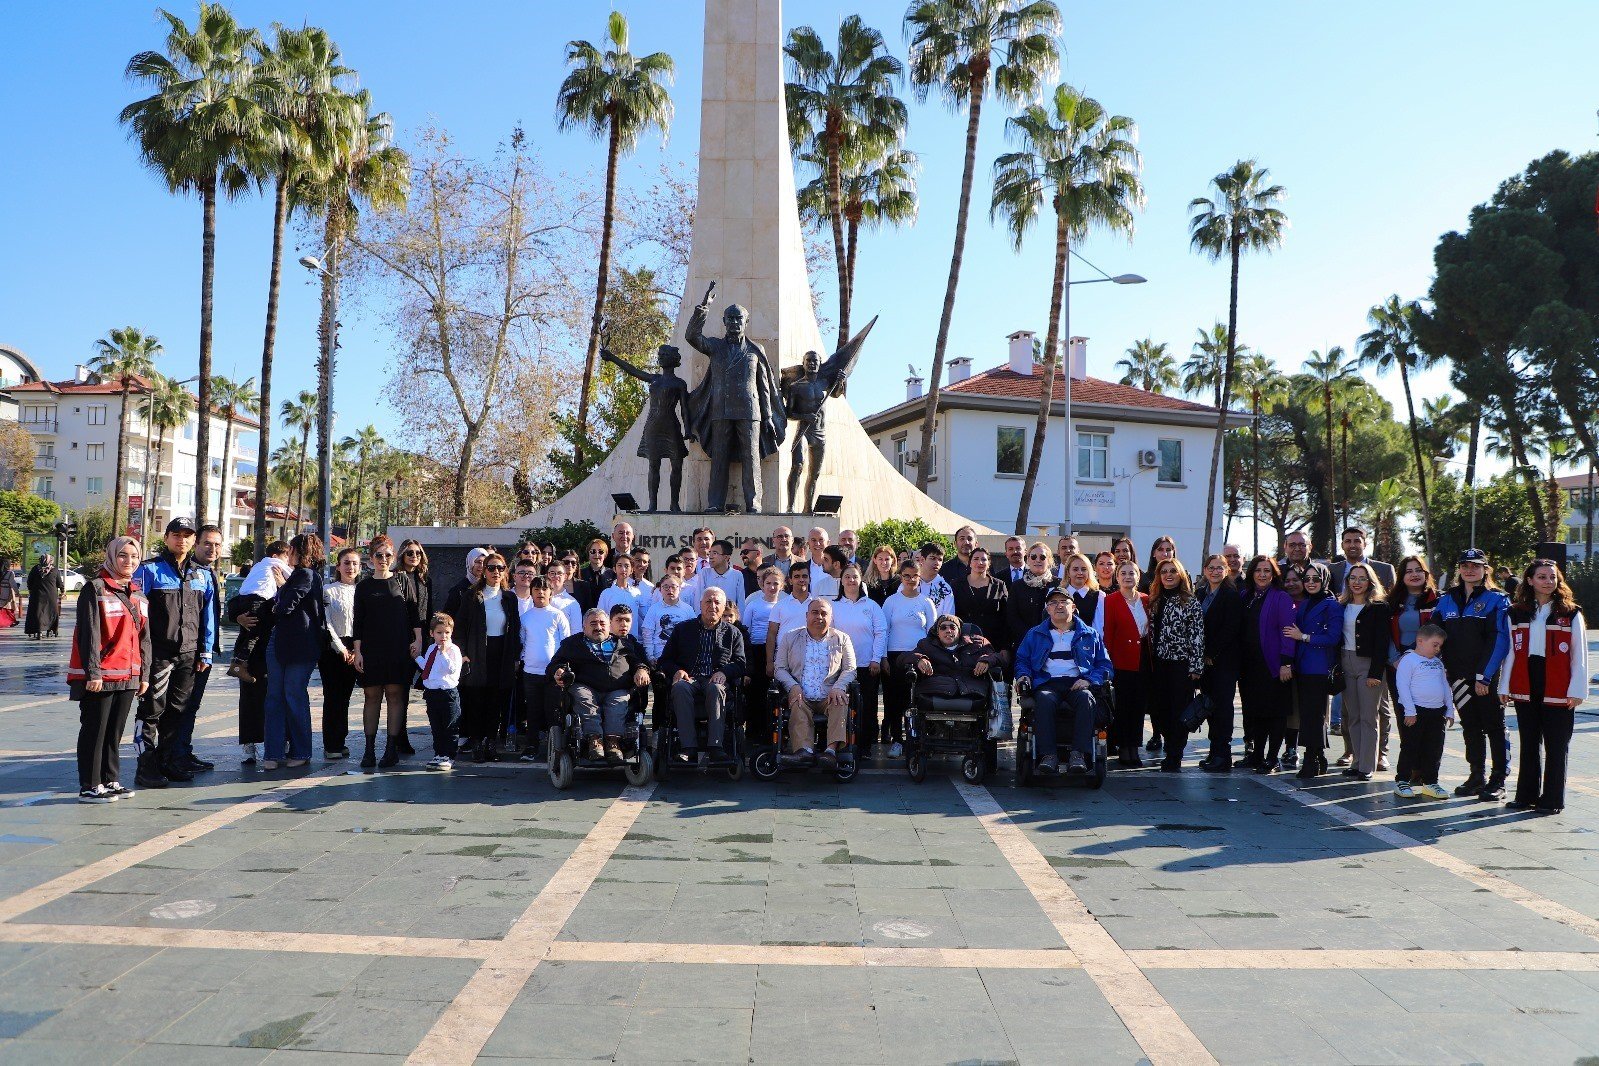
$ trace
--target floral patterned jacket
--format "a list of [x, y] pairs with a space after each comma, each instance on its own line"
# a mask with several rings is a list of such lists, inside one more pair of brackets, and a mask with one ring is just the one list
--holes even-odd
[[1189, 673], [1197, 676], [1204, 671], [1204, 614], [1200, 602], [1190, 595], [1184, 598], [1162, 597], [1151, 618], [1150, 631], [1155, 658], [1189, 663]]

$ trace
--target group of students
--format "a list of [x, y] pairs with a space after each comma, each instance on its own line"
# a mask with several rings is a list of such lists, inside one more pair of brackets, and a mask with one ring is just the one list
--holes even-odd
[[[1211, 742], [1200, 769], [1232, 772], [1235, 694], [1243, 710], [1243, 769], [1313, 778], [1337, 767], [1361, 781], [1392, 770], [1399, 796], [1443, 798], [1438, 779], [1446, 722], [1459, 720], [1471, 773], [1454, 793], [1502, 799], [1510, 764], [1504, 705], [1516, 704], [1523, 753], [1511, 809], [1561, 810], [1567, 749], [1588, 676], [1582, 617], [1555, 562], [1537, 559], [1527, 567], [1513, 602], [1497, 586], [1480, 549], [1460, 554], [1451, 586], [1441, 594], [1425, 560], [1411, 555], [1395, 567], [1366, 557], [1363, 530], [1344, 530], [1342, 556], [1313, 561], [1304, 534], [1289, 535], [1281, 559], [1224, 548], [1191, 577], [1170, 537], [1157, 538], [1143, 567], [1127, 538], [1090, 559], [1069, 535], [1050, 545], [1010, 538], [997, 558], [962, 527], [949, 558], [933, 543], [909, 553], [882, 546], [863, 553], [855, 533], [773, 531], [770, 554], [754, 539], [735, 547], [703, 528], [656, 570], [627, 523], [618, 523], [609, 542], [597, 538], [578, 553], [525, 543], [509, 556], [485, 547], [468, 553], [466, 576], [437, 600], [422, 544], [375, 536], [365, 551], [344, 547], [325, 579], [322, 542], [312, 533], [272, 545], [226, 609], [242, 630], [229, 672], [240, 678], [240, 741], [248, 764], [264, 744], [263, 768], [303, 765], [311, 756], [309, 675], [322, 672], [324, 755], [345, 759], [353, 689], [363, 689], [363, 767], [391, 767], [412, 753], [405, 731], [410, 689], [422, 689], [436, 737], [430, 768], [447, 769], [457, 757], [537, 759], [545, 727], [557, 718], [562, 682], [583, 679], [585, 746], [593, 757], [620, 761], [617, 695], [666, 666], [669, 700], [680, 721], [705, 699], [703, 668], [747, 688], [752, 736], [769, 730], [761, 716], [766, 686], [781, 675], [782, 638], [817, 624], [809, 605], [827, 602], [822, 630], [845, 638], [862, 699], [855, 743], [900, 759], [918, 649], [923, 659], [941, 621], [957, 621], [961, 640], [986, 649], [973, 660], [1050, 680], [1050, 647], [1023, 649], [1029, 633], [1062, 618], [1095, 635], [1108, 662], [1102, 681], [1115, 695], [1110, 734], [1119, 766], [1134, 769], [1151, 753], [1165, 772], [1179, 772], [1199, 707]], [[123, 544], [81, 602], [71, 679], [80, 698], [104, 700], [89, 662], [139, 662], [138, 633], [115, 635], [119, 606], [140, 617], [138, 581], [126, 584]], [[105, 744], [121, 732], [113, 709], [83, 742], [116, 770]], [[208, 616], [188, 675], [208, 664], [216, 639]], [[126, 647], [108, 660], [92, 646], [120, 639]], [[1069, 598], [1069, 617], [1047, 606]], [[1328, 761], [1334, 735], [1343, 753]], [[720, 755], [719, 731], [706, 744]]]

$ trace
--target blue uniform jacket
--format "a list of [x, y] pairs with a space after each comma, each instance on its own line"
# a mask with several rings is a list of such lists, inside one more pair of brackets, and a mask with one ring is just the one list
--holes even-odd
[[1448, 633], [1443, 657], [1453, 679], [1465, 674], [1463, 659], [1469, 659], [1476, 665], [1475, 676], [1491, 683], [1498, 672], [1510, 648], [1509, 599], [1502, 590], [1479, 587], [1465, 600], [1462, 586], [1456, 585], [1443, 593], [1434, 608], [1430, 621], [1443, 627]]
[[[1094, 685], [1105, 684], [1113, 675], [1113, 665], [1099, 633], [1080, 619], [1074, 616], [1071, 644], [1071, 651], [1081, 677]], [[1018, 648], [1015, 661], [1016, 678], [1027, 677], [1031, 683], [1042, 684], [1050, 679], [1046, 662], [1053, 648], [1052, 624], [1048, 619], [1027, 631]]]
[[1308, 599], [1299, 605], [1296, 611], [1296, 625], [1307, 638], [1299, 644], [1293, 669], [1297, 675], [1330, 675], [1342, 641], [1343, 607], [1334, 597], [1324, 596], [1313, 601]]
[[140, 565], [132, 579], [148, 599], [153, 653], [157, 660], [174, 659], [186, 654], [197, 654], [202, 661], [211, 662], [217, 642], [216, 609], [217, 592], [214, 574], [210, 569], [195, 562], [192, 555], [186, 558], [180, 574], [171, 551], [163, 549], [160, 554]]

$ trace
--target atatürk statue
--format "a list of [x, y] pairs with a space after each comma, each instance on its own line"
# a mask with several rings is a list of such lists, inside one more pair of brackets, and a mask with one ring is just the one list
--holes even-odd
[[[803, 367], [790, 367], [781, 372], [781, 387], [787, 418], [797, 424], [795, 439], [791, 447], [790, 468], [787, 483], [788, 511], [796, 513], [810, 513], [814, 505], [818, 476], [823, 464], [826, 446], [826, 402], [831, 397], [844, 395], [848, 376], [852, 371], [867, 336], [877, 321], [876, 317], [838, 352], [822, 363], [815, 351], [806, 352]], [[809, 467], [803, 499], [795, 498], [806, 463], [805, 449], [809, 449]]]
[[786, 434], [786, 418], [777, 380], [763, 349], [745, 336], [749, 313], [737, 304], [729, 305], [723, 314], [724, 338], [705, 337], [703, 331], [715, 287], [713, 281], [702, 303], [694, 308], [686, 330], [687, 342], [710, 360], [704, 378], [689, 396], [689, 429], [712, 460], [706, 503], [708, 512], [727, 511], [730, 464], [737, 461], [742, 467], [743, 512], [756, 514], [762, 490], [761, 460], [777, 452]]
[[662, 373], [650, 374], [604, 348], [600, 356], [649, 386], [649, 397], [643, 430], [636, 454], [650, 462], [648, 481], [648, 510], [653, 513], [657, 508], [662, 460], [670, 461], [670, 490], [671, 512], [679, 513], [683, 460], [687, 453], [686, 442], [696, 439], [689, 428], [688, 385], [675, 373], [681, 362], [681, 353], [675, 346], [663, 345], [658, 348], [657, 361]]

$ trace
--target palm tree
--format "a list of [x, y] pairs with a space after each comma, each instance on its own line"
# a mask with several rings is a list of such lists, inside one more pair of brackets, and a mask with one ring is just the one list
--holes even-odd
[[288, 522], [292, 514], [297, 526], [304, 518], [291, 508], [297, 483], [303, 483], [303, 473], [308, 453], [302, 442], [291, 438], [278, 447], [272, 454], [270, 471], [264, 476], [258, 471], [258, 501], [265, 500], [269, 502], [271, 493], [274, 488], [280, 492], [283, 500], [284, 517], [280, 522], [279, 539], [287, 539], [289, 535]]
[[1155, 343], [1150, 337], [1136, 342], [1127, 350], [1126, 356], [1116, 362], [1115, 367], [1122, 372], [1121, 384], [1133, 386], [1151, 392], [1162, 392], [1176, 389], [1178, 385], [1178, 369], [1175, 359], [1169, 354], [1167, 342]]
[[1336, 508], [1333, 394], [1358, 377], [1358, 361], [1347, 358], [1343, 346], [1332, 346], [1324, 352], [1313, 350], [1304, 362], [1304, 371], [1308, 378], [1301, 394], [1302, 399], [1318, 398], [1322, 400], [1325, 425], [1325, 484], [1326, 488], [1325, 505], [1329, 518], [1330, 554], [1336, 554], [1338, 550], [1336, 524]]
[[1373, 530], [1374, 556], [1379, 558], [1398, 559], [1402, 554], [1399, 538], [1398, 519], [1409, 503], [1411, 489], [1398, 478], [1391, 477], [1377, 483], [1369, 510]]
[[[1182, 364], [1182, 392], [1198, 397], [1209, 392], [1215, 407], [1222, 407], [1221, 393], [1227, 358], [1229, 334], [1225, 326], [1218, 322], [1208, 330], [1199, 328], [1191, 357]], [[1247, 345], [1236, 345], [1233, 349], [1235, 361], [1250, 352]]]
[[1421, 310], [1415, 301], [1402, 302], [1397, 295], [1391, 295], [1383, 303], [1373, 307], [1367, 315], [1371, 329], [1359, 338], [1359, 359], [1362, 366], [1372, 366], [1380, 376], [1395, 368], [1399, 371], [1404, 393], [1421, 505], [1425, 551], [1428, 558], [1432, 559], [1432, 535], [1426, 469], [1422, 449], [1421, 436], [1411, 389], [1410, 374], [1412, 370], [1423, 371], [1436, 363], [1436, 357], [1425, 351], [1415, 340], [1414, 323]]
[[383, 437], [375, 427], [369, 424], [353, 435], [345, 438], [340, 445], [355, 450], [359, 457], [356, 479], [356, 492], [353, 516], [347, 531], [349, 544], [358, 543], [362, 511], [363, 495], [365, 486], [367, 465], [370, 457], [383, 447]]
[[309, 451], [309, 437], [319, 423], [320, 398], [316, 392], [302, 390], [295, 401], [283, 401], [280, 410], [280, 416], [285, 427], [290, 430], [297, 429], [301, 431], [300, 450], [295, 511], [303, 517], [305, 500], [306, 468]]
[[996, 160], [990, 217], [1006, 219], [1014, 246], [1019, 250], [1026, 232], [1048, 204], [1055, 213], [1055, 257], [1038, 414], [1027, 472], [1023, 484], [1015, 526], [1016, 533], [1025, 533], [1043, 449], [1051, 404], [1072, 238], [1081, 239], [1095, 227], [1132, 237], [1134, 213], [1144, 202], [1135, 122], [1125, 116], [1108, 114], [1099, 102], [1064, 83], [1056, 88], [1045, 105], [1031, 105], [1007, 122], [1007, 133], [1020, 143], [1020, 150], [1003, 154]]
[[219, 522], [225, 532], [229, 527], [228, 519], [232, 508], [231, 492], [233, 427], [239, 414], [256, 415], [260, 410], [260, 398], [255, 389], [253, 377], [239, 383], [220, 376], [213, 381], [213, 401], [223, 413], [226, 429], [223, 460]]
[[1253, 545], [1252, 555], [1259, 555], [1259, 527], [1262, 418], [1263, 411], [1286, 397], [1287, 381], [1269, 357], [1258, 353], [1252, 353], [1239, 359], [1235, 369], [1241, 389], [1251, 396], [1252, 427], [1251, 431], [1252, 451], [1252, 483], [1251, 506], [1255, 520], [1252, 524]]
[[[1054, 0], [913, 0], [903, 20], [910, 47], [910, 80], [918, 102], [924, 102], [935, 87], [951, 110], [967, 112], [965, 151], [952, 255], [926, 397], [920, 444], [921, 455], [931, 456], [940, 386], [966, 239], [982, 106], [990, 89], [1005, 102], [1021, 103], [1035, 99], [1047, 79], [1052, 78], [1060, 65], [1056, 39], [1061, 29], [1061, 14]], [[927, 461], [918, 466], [917, 488], [925, 492], [933, 464]]]
[[[855, 289], [859, 232], [862, 227], [897, 226], [915, 222], [919, 206], [916, 174], [921, 167], [915, 153], [895, 147], [886, 148], [857, 141], [846, 145], [842, 159], [842, 211], [845, 225], [846, 271], [852, 303]], [[827, 217], [827, 184], [824, 161], [811, 154], [802, 153], [799, 158], [816, 166], [824, 173], [799, 190], [798, 199], [801, 211], [820, 221]]]
[[845, 228], [843, 156], [852, 147], [866, 155], [902, 141], [908, 118], [907, 106], [893, 94], [903, 74], [903, 65], [887, 52], [882, 33], [865, 25], [859, 15], [848, 15], [839, 26], [836, 54], [829, 51], [817, 32], [807, 25], [791, 30], [785, 49], [792, 79], [785, 88], [790, 141], [796, 151], [807, 151], [821, 163], [824, 197], [823, 216], [831, 227], [837, 268], [839, 315], [838, 337], [841, 345], [849, 339], [852, 282]]
[[568, 42], [567, 63], [572, 67], [557, 92], [558, 125], [563, 131], [576, 127], [607, 140], [606, 184], [596, 292], [580, 394], [573, 460], [581, 468], [592, 388], [608, 286], [618, 167], [621, 154], [631, 152], [646, 131], [658, 127], [665, 137], [674, 113], [668, 89], [676, 73], [673, 58], [661, 51], [638, 57], [629, 50], [628, 21], [619, 11], [609, 14], [604, 52], [586, 40]]
[[1269, 172], [1252, 160], [1242, 160], [1212, 179], [1212, 195], [1190, 201], [1191, 248], [1216, 260], [1226, 257], [1230, 260], [1230, 289], [1227, 334], [1229, 345], [1221, 378], [1220, 400], [1207, 489], [1207, 507], [1202, 558], [1210, 554], [1215, 502], [1214, 486], [1220, 466], [1236, 349], [1240, 257], [1244, 250], [1269, 251], [1280, 245], [1288, 221], [1277, 205], [1286, 197], [1282, 186], [1266, 184]]
[[[328, 493], [318, 499], [331, 498], [331, 480], [333, 413], [332, 406], [334, 362], [337, 347], [338, 301], [344, 246], [352, 233], [362, 206], [381, 211], [404, 207], [409, 191], [410, 162], [407, 154], [392, 144], [392, 121], [386, 113], [372, 113], [370, 95], [364, 90], [350, 96], [350, 107], [360, 121], [340, 129], [330, 148], [326, 169], [320, 173], [307, 172], [294, 190], [295, 198], [324, 219], [324, 249], [320, 272], [321, 310], [319, 325], [318, 393], [322, 403], [318, 421], [318, 482]], [[318, 515], [325, 534], [331, 527], [331, 514]]]
[[[145, 505], [148, 513], [153, 515], [159, 496], [162, 468], [166, 461], [165, 446], [168, 434], [183, 427], [195, 409], [194, 399], [185, 386], [156, 374], [151, 388], [141, 408], [141, 415], [157, 432], [156, 486], [153, 496]], [[169, 491], [168, 518], [177, 506], [174, 484]], [[196, 465], [197, 482], [207, 469]], [[201, 489], [197, 486], [197, 506]]]
[[[116, 381], [120, 386], [121, 405], [118, 424], [111, 521], [112, 531], [123, 529], [125, 524], [117, 517], [126, 504], [124, 491], [127, 429], [131, 393], [137, 379], [149, 379], [155, 374], [154, 360], [165, 351], [156, 335], [146, 335], [132, 325], [109, 331], [106, 337], [95, 341], [96, 354], [88, 365], [103, 381]], [[146, 464], [145, 475], [147, 481], [150, 468]]]
[[[325, 31], [315, 27], [292, 29], [274, 23], [274, 45], [258, 45], [262, 104], [276, 121], [251, 154], [246, 165], [256, 182], [273, 187], [273, 235], [260, 378], [259, 409], [272, 411], [272, 377], [285, 231], [291, 215], [299, 204], [295, 185], [325, 175], [337, 144], [364, 122], [358, 99], [343, 87], [356, 73], [340, 63], [340, 51]], [[262, 419], [257, 446], [257, 469], [264, 469], [271, 455], [270, 419]], [[264, 508], [257, 508], [253, 530], [257, 557], [265, 548], [267, 517]]]
[[[211, 411], [216, 214], [217, 193], [237, 194], [246, 187], [243, 170], [235, 165], [252, 146], [258, 145], [275, 122], [254, 96], [252, 52], [260, 44], [257, 32], [241, 26], [221, 5], [202, 2], [193, 31], [177, 16], [161, 10], [169, 25], [164, 54], [147, 50], [136, 55], [127, 63], [126, 76], [154, 87], [152, 95], [128, 105], [119, 115], [139, 144], [144, 161], [162, 176], [171, 192], [197, 193], [202, 203], [202, 259], [197, 392], [201, 411]], [[197, 470], [209, 470], [210, 418], [200, 417], [196, 445]], [[200, 492], [196, 505], [197, 522], [205, 522], [208, 492]]]

